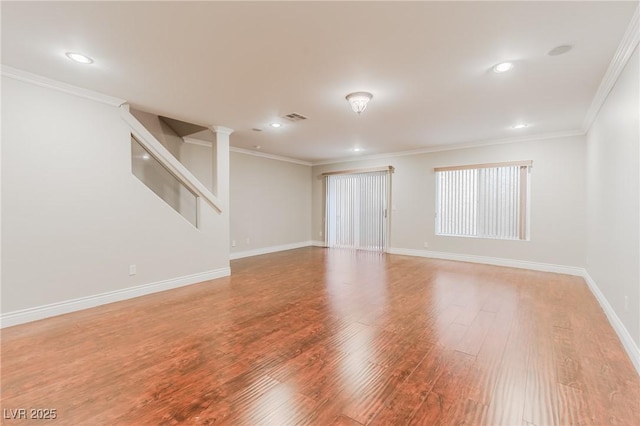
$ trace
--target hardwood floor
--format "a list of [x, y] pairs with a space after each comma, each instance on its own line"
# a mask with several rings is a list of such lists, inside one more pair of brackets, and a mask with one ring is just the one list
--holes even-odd
[[[2, 330], [2, 403], [4, 424], [126, 425], [191, 424], [256, 425], [312, 424], [317, 425], [575, 425], [640, 425], [639, 378], [607, 319], [582, 279], [570, 276], [456, 262], [316, 248], [305, 248], [231, 262], [234, 276]], [[19, 408], [56, 409], [56, 420], [9, 420], [10, 413]]]

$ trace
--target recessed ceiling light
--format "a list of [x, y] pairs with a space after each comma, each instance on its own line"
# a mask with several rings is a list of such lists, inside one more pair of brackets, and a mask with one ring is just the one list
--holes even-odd
[[362, 148], [352, 148], [353, 153], [354, 152], [358, 152], [362, 151]]
[[79, 53], [71, 52], [67, 52], [66, 55], [68, 58], [76, 62], [83, 64], [90, 64], [94, 62], [91, 58], [85, 55]]
[[142, 158], [145, 160], [149, 160], [150, 158], [151, 157], [147, 154], [143, 154]]
[[509, 62], [504, 62], [497, 64], [493, 67], [493, 71], [497, 73], [503, 73], [509, 71], [513, 68], [513, 63]]
[[282, 126], [280, 123], [271, 123], [270, 125], [275, 128], [278, 128]]
[[528, 127], [528, 124], [524, 123], [518, 123], [520, 124], [516, 124], [510, 127], [513, 129], [522, 129]]

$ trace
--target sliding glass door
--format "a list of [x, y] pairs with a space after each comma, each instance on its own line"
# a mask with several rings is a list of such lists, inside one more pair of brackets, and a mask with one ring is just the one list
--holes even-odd
[[390, 186], [390, 171], [378, 171], [374, 172], [326, 175], [326, 204], [325, 223], [326, 246], [331, 247], [350, 248], [377, 251], [385, 251], [387, 243], [387, 208]]

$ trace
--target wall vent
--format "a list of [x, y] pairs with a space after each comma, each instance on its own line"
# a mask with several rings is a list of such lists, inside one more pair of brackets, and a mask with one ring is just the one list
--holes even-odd
[[305, 120], [308, 118], [298, 113], [291, 113], [286, 115], [283, 117], [291, 121], [300, 121]]

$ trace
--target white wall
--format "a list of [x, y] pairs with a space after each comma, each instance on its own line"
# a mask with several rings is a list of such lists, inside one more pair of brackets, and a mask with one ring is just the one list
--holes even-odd
[[[585, 225], [585, 190], [584, 175], [585, 141], [583, 136], [568, 137], [429, 153], [424, 154], [319, 166], [313, 167], [313, 204], [312, 233], [315, 239], [321, 239], [320, 234], [323, 229], [323, 182], [317, 176], [326, 171], [375, 166], [391, 165], [396, 168], [392, 178], [392, 203], [390, 244], [392, 248], [421, 250], [509, 259], [576, 267], [584, 267]], [[434, 167], [508, 161], [515, 160], [533, 160], [531, 180], [531, 241], [512, 241], [436, 236], [434, 215], [435, 209], [435, 178]], [[423, 248], [426, 241], [429, 249]]]
[[[294, 163], [231, 151], [230, 158], [230, 240], [236, 242], [236, 246], [230, 248], [232, 255], [242, 255], [257, 254], [272, 248], [297, 244], [302, 245], [310, 242], [311, 216], [311, 167]], [[190, 143], [184, 143], [180, 150], [181, 161], [194, 175], [210, 189], [211, 183], [211, 147]]]
[[[587, 160], [586, 177], [588, 190], [587, 207], [587, 234], [586, 269], [635, 342], [636, 346], [640, 346], [640, 209], [639, 205], [640, 191], [639, 157], [640, 133], [640, 91], [639, 80], [640, 72], [638, 47], [630, 59], [593, 123], [587, 135]], [[625, 295], [628, 299], [628, 309], [625, 309]]]
[[[228, 267], [228, 215], [218, 213], [202, 202], [200, 230], [195, 228], [131, 174], [129, 131], [117, 108], [68, 94], [2, 77], [2, 313], [94, 295]], [[137, 275], [129, 276], [129, 264], [137, 264]]]
[[213, 164], [212, 158], [212, 148], [210, 147], [188, 143], [183, 143], [180, 147], [180, 161], [206, 188], [212, 191], [212, 180], [213, 172], [212, 168]]
[[232, 253], [236, 253], [283, 245], [309, 242], [311, 238], [311, 167], [232, 151], [230, 163], [231, 240], [236, 240], [236, 246], [231, 249]]

